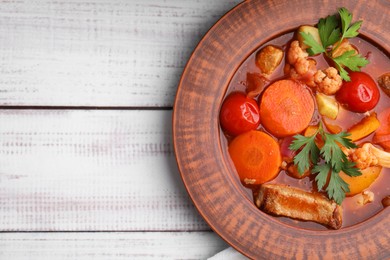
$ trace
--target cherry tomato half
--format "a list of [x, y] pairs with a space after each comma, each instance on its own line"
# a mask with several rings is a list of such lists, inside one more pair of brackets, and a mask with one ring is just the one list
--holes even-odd
[[257, 102], [253, 99], [247, 97], [243, 93], [235, 92], [226, 97], [223, 103], [220, 112], [220, 123], [223, 129], [230, 135], [235, 136], [250, 130], [255, 130], [259, 126], [260, 122], [259, 108]]
[[336, 94], [336, 99], [347, 109], [351, 111], [356, 112], [362, 113], [370, 110], [374, 108], [377, 104], [379, 100], [380, 96], [379, 90], [374, 80], [367, 74], [363, 72], [350, 72], [349, 74], [351, 81], [347, 82], [343, 82], [343, 84], [340, 89]]

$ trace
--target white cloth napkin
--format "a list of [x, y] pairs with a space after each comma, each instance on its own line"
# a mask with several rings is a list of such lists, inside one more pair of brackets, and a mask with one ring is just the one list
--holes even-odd
[[224, 250], [209, 258], [207, 259], [210, 260], [247, 260], [250, 259], [244, 256], [233, 248], [232, 247], [228, 247], [228, 248]]

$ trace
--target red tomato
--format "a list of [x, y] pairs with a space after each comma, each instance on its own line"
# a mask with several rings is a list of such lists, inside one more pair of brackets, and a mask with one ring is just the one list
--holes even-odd
[[336, 99], [347, 109], [351, 111], [356, 112], [362, 113], [370, 110], [374, 108], [377, 104], [379, 100], [380, 96], [379, 90], [374, 80], [367, 74], [363, 72], [350, 72], [349, 74], [351, 81], [347, 82], [343, 82], [343, 84], [339, 91], [336, 94]]
[[255, 130], [259, 126], [260, 122], [259, 108], [257, 102], [253, 99], [247, 97], [242, 93], [235, 92], [229, 95], [224, 101], [221, 108], [220, 113], [220, 123], [223, 129], [230, 135], [235, 136], [250, 130]]

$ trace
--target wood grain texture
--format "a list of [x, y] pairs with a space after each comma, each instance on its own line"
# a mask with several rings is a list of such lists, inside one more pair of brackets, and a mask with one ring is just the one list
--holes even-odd
[[171, 141], [171, 111], [155, 111], [87, 110], [83, 111], [75, 110], [0, 110], [0, 119], [0, 132], [0, 231], [91, 231], [114, 230], [118, 231], [145, 230], [165, 231], [172, 230], [209, 230], [189, 199], [179, 175], [174, 157]]
[[226, 243], [214, 233], [210, 232], [181, 232], [177, 233], [167, 232], [162, 233], [156, 232], [98, 233], [93, 232], [91, 233], [4, 233], [0, 234], [0, 259], [6, 259], [21, 260], [25, 259], [34, 260], [73, 260], [80, 259], [84, 260], [101, 259], [109, 260], [134, 259], [205, 259], [212, 256], [227, 247]]
[[182, 70], [194, 48], [206, 31], [226, 12], [241, 1], [177, 0], [160, 1], [152, 0], [100, 0], [92, 1], [10, 0], [0, 2], [0, 105], [25, 106], [100, 106], [171, 107]]
[[[0, 259], [204, 259], [227, 247], [225, 243], [212, 232], [194, 208], [181, 181], [173, 154], [171, 128], [171, 110], [135, 110], [131, 111], [113, 110], [23, 110], [30, 107], [91, 107], [162, 108], [171, 107], [181, 73], [193, 49], [210, 27], [226, 12], [241, 1], [173, 0], [84, 0], [80, 1], [24, 0], [0, 0], [0, 106], [24, 106], [22, 110], [0, 110], [0, 211], [0, 231], [51, 231], [47, 233], [0, 233]], [[54, 231], [119, 231], [134, 231], [123, 233], [59, 233]], [[168, 232], [173, 231], [201, 231], [207, 232]]]

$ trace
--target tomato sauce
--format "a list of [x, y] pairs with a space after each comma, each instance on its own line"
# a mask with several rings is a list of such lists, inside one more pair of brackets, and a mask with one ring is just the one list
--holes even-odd
[[[381, 202], [382, 199], [390, 194], [390, 168], [383, 168], [377, 180], [367, 189], [373, 192], [375, 197], [373, 202], [363, 205], [358, 205], [358, 195], [352, 197], [348, 197], [342, 202], [343, 212], [343, 227], [347, 227], [364, 221], [378, 213], [384, 208]], [[233, 92], [245, 92], [247, 83], [247, 73], [260, 73], [255, 63], [255, 57], [257, 52], [263, 47], [269, 45], [277, 46], [282, 49], [286, 55], [288, 44], [294, 38], [294, 33], [289, 33], [278, 37], [266, 43], [247, 58], [241, 65], [233, 77], [227, 89], [226, 96]], [[361, 37], [357, 37], [349, 41], [358, 49], [360, 54], [368, 59], [370, 63], [361, 69], [375, 80], [383, 74], [390, 71], [390, 57], [374, 45]], [[309, 191], [313, 191], [313, 175], [302, 179], [296, 179], [288, 175], [283, 170], [270, 182], [277, 183], [286, 184]], [[354, 113], [340, 107], [340, 111], [336, 120], [327, 119], [327, 122], [341, 126], [344, 131], [361, 120], [367, 114], [361, 113]], [[283, 217], [276, 217], [280, 220], [291, 225], [309, 229], [320, 230], [326, 230], [327, 228], [319, 224], [295, 220]], [[372, 111], [379, 113], [390, 106], [390, 98], [380, 89], [380, 101]], [[285, 77], [283, 70], [286, 61], [285, 57], [282, 62], [269, 78], [269, 85], [275, 81]], [[229, 159], [229, 154], [227, 150], [231, 138], [223, 133], [221, 129], [221, 138], [222, 148], [225, 158]], [[314, 57], [317, 63], [317, 69], [324, 69], [330, 66], [321, 54]], [[310, 125], [317, 125], [322, 118], [318, 111], [315, 111]], [[244, 192], [248, 195], [248, 199], [253, 200], [253, 192], [256, 189], [251, 189], [243, 186]], [[373, 133], [357, 143], [372, 141]], [[258, 129], [267, 132], [261, 125]]]

